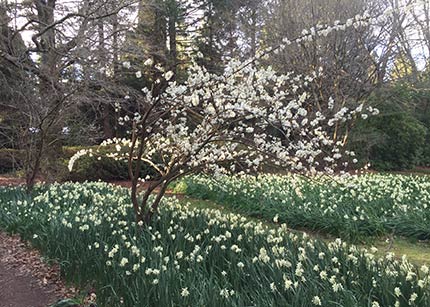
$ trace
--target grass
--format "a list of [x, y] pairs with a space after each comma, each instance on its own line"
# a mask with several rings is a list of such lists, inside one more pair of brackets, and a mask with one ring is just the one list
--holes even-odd
[[391, 247], [389, 243], [388, 243], [383, 240], [378, 240], [374, 242], [374, 246], [378, 248], [379, 252], [377, 254], [381, 256], [386, 252], [392, 252], [399, 256], [406, 255], [409, 260], [413, 263], [418, 266], [429, 263], [430, 255], [430, 243], [426, 242], [425, 243], [413, 242], [404, 238], [395, 238]]
[[430, 175], [430, 167], [418, 167], [420, 168], [416, 168], [411, 172], [416, 173]]

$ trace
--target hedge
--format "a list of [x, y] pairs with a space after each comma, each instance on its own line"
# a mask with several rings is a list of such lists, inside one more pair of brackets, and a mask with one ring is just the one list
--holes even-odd
[[[56, 178], [57, 181], [93, 181], [100, 180], [104, 181], [125, 180], [129, 178], [128, 173], [128, 164], [124, 161], [120, 161], [105, 157], [100, 157], [102, 158], [85, 156], [77, 160], [71, 173], [69, 172], [67, 167], [70, 158], [78, 151], [85, 147], [63, 147], [63, 152], [59, 162], [57, 165], [58, 168], [57, 173], [60, 178]], [[14, 149], [0, 149], [0, 174], [11, 173], [9, 172], [19, 171], [23, 161], [24, 155], [22, 151]], [[147, 164], [143, 164], [141, 168], [141, 177], [145, 177], [149, 175], [152, 179], [157, 176], [156, 170]]]

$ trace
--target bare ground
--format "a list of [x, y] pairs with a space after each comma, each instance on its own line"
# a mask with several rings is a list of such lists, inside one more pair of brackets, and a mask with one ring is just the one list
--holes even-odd
[[73, 296], [75, 289], [67, 288], [61, 280], [58, 266], [50, 266], [43, 262], [39, 253], [33, 249], [28, 248], [17, 236], [10, 236], [0, 232], [0, 307], [44, 307], [49, 306], [62, 298]]

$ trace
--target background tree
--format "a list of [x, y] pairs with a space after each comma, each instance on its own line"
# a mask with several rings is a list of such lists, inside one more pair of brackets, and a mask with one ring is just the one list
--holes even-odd
[[[122, 2], [96, 1], [97, 2], [81, 1], [64, 6], [55, 0], [39, 1], [9, 4], [8, 11], [14, 19], [15, 28], [2, 33], [3, 44], [0, 54], [3, 62], [13, 67], [23, 78], [24, 82], [20, 86], [29, 90], [23, 95], [15, 96], [8, 102], [16, 106], [18, 122], [16, 129], [21, 132], [18, 147], [24, 150], [26, 156], [24, 165], [26, 176], [27, 187], [31, 190], [42, 164], [50, 167], [50, 161], [57, 161], [61, 152], [61, 145], [62, 133], [68, 132], [64, 129], [66, 117], [73, 113], [77, 96], [85, 96], [81, 89], [86, 88], [81, 77], [85, 70], [81, 66], [88, 57], [88, 46], [92, 40], [90, 29], [91, 24], [97, 20], [116, 14], [131, 3]], [[16, 49], [7, 48], [25, 31], [31, 32], [31, 39], [24, 48]], [[58, 166], [52, 165], [50, 171], [55, 171]], [[8, 29], [10, 21], [2, 29]], [[107, 7], [113, 8], [106, 12]]]

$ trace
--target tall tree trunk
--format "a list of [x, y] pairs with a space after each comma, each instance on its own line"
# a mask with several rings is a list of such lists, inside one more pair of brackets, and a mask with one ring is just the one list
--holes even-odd
[[[105, 33], [104, 20], [100, 18], [97, 20], [98, 40], [98, 53], [99, 53], [98, 57], [99, 63], [99, 72], [98, 72], [100, 80], [104, 80], [106, 77], [105, 67], [107, 67], [107, 63], [108, 61], [105, 43]], [[105, 139], [111, 139], [114, 135], [112, 125], [111, 107], [108, 100], [103, 102], [102, 103], [103, 134]]]
[[250, 36], [251, 40], [250, 45], [250, 55], [253, 59], [256, 55], [257, 45], [257, 13], [255, 8], [252, 9], [251, 19], [251, 23]]
[[177, 70], [178, 61], [177, 56], [177, 31], [176, 26], [178, 10], [175, 1], [173, 1], [173, 2], [169, 8], [168, 20], [168, 24], [169, 46], [169, 51], [170, 57], [169, 55], [170, 63], [170, 70], [174, 72], [176, 76]]
[[[41, 167], [43, 155], [49, 155], [48, 162], [50, 169], [56, 169], [52, 166], [56, 163], [58, 157], [61, 153], [62, 144], [58, 140], [54, 131], [58, 131], [56, 119], [59, 109], [58, 107], [62, 100], [58, 93], [59, 78], [58, 65], [59, 55], [56, 50], [55, 29], [52, 25], [55, 19], [54, 14], [56, 4], [56, 0], [36, 0], [37, 17], [39, 24], [38, 32], [33, 38], [40, 54], [40, 67], [39, 96], [42, 103], [46, 103], [47, 107], [41, 115], [41, 121], [38, 128], [40, 131], [40, 136], [36, 137], [36, 144], [35, 148], [28, 148], [34, 152], [31, 152], [27, 168], [26, 180], [27, 190], [30, 192], [33, 188]], [[49, 152], [46, 150], [49, 145]], [[41, 40], [37, 41], [38, 37]]]
[[149, 54], [153, 58], [155, 62], [164, 65], [166, 64], [166, 16], [165, 6], [163, 2], [154, 0], [142, 0], [139, 6], [137, 33], [139, 38], [144, 44], [145, 53]]

